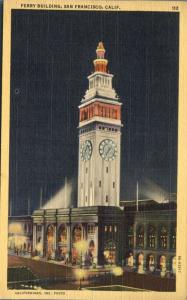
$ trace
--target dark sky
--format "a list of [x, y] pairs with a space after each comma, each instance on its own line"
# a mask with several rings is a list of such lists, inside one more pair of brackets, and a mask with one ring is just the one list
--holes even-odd
[[140, 191], [146, 189], [145, 182], [150, 182], [168, 192], [176, 192], [178, 88], [178, 13], [110, 12], [26, 11], [14, 10], [12, 14], [11, 82], [10, 181], [10, 197], [12, 204], [12, 215], [25, 214], [27, 210], [27, 198], [31, 201], [31, 212], [38, 207], [41, 187], [43, 188], [43, 197], [46, 202], [64, 183], [65, 177], [74, 182], [73, 199], [76, 203], [76, 185], [78, 169], [78, 106], [88, 86], [87, 76], [94, 70], [92, 62], [96, 55], [95, 50], [99, 41], [103, 40], [106, 50], [106, 55], [109, 61], [109, 70], [114, 76], [114, 86], [123, 104], [122, 109], [122, 121], [124, 125], [122, 132], [121, 163], [121, 199], [134, 199], [136, 180], [140, 182]]

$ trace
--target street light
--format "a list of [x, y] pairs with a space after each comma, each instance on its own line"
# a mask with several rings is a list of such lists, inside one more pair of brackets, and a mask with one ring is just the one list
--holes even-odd
[[122, 276], [123, 274], [123, 269], [119, 266], [114, 268], [113, 269], [112, 271], [114, 276]]
[[81, 258], [80, 263], [80, 268], [82, 268], [82, 259], [83, 253], [84, 255], [87, 250], [88, 246], [88, 245], [86, 240], [82, 240], [77, 242], [76, 241], [75, 247], [79, 253], [80, 255], [80, 260]]
[[76, 277], [79, 281], [79, 290], [83, 289], [82, 288], [82, 280], [84, 280], [86, 273], [86, 271], [81, 268], [79, 270], [78, 268], [75, 272]]

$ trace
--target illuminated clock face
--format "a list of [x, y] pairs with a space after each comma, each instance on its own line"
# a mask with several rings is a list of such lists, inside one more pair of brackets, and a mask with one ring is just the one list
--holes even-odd
[[106, 139], [102, 141], [99, 146], [99, 151], [100, 155], [104, 160], [111, 161], [115, 159], [117, 151], [117, 146], [114, 141], [113, 141], [109, 139]]
[[90, 159], [92, 154], [92, 144], [90, 140], [87, 140], [82, 144], [81, 149], [81, 159], [84, 161], [86, 161]]

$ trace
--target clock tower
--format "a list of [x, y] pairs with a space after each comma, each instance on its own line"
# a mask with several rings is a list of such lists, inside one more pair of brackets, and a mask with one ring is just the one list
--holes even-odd
[[79, 107], [79, 158], [78, 181], [78, 207], [93, 206], [119, 206], [120, 188], [120, 155], [121, 133], [121, 104], [112, 84], [113, 75], [107, 71], [108, 60], [105, 57], [105, 49], [102, 42], [99, 42], [96, 51], [97, 58], [93, 61], [94, 67], [94, 73], [88, 76], [89, 87], [84, 96]]

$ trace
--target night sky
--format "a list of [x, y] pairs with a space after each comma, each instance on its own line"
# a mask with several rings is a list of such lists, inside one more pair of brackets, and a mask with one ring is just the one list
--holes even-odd
[[92, 61], [96, 57], [95, 50], [99, 41], [103, 40], [106, 50], [106, 56], [109, 61], [109, 70], [114, 76], [114, 87], [122, 102], [122, 121], [124, 125], [122, 132], [121, 159], [121, 200], [134, 199], [136, 194], [136, 181], [139, 180], [140, 192], [140, 197], [146, 198], [151, 184], [157, 186], [167, 192], [176, 192], [177, 166], [177, 131], [178, 95], [178, 13], [115, 12], [37, 11], [13, 10], [12, 15], [11, 79], [10, 182], [10, 198], [13, 215], [27, 214], [28, 199], [30, 199], [30, 212], [38, 208], [42, 189], [43, 203], [55, 194], [64, 184], [65, 178], [73, 184], [72, 203], [76, 204], [76, 200], [78, 165], [78, 106], [88, 86], [87, 76], [93, 71]]

